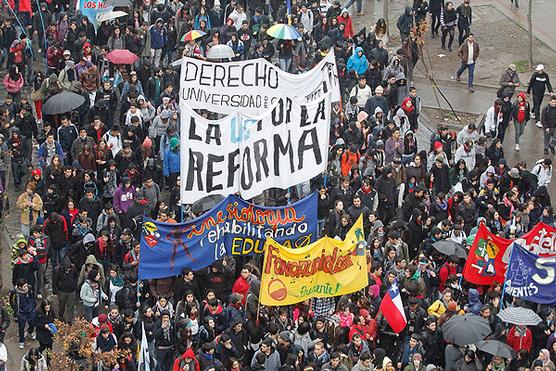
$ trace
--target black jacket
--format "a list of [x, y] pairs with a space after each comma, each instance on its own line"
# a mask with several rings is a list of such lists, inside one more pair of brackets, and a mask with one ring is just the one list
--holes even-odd
[[53, 285], [55, 289], [59, 292], [70, 293], [75, 291], [77, 287], [78, 276], [79, 274], [74, 264], [68, 261], [63, 264], [65, 265], [59, 265], [54, 268], [53, 275]]
[[536, 95], [543, 95], [546, 88], [549, 92], [553, 92], [552, 85], [551, 85], [549, 76], [543, 71], [542, 73], [536, 72], [533, 73], [530, 80], [527, 91], [528, 94], [532, 92]]
[[541, 117], [541, 121], [543, 128], [555, 128], [556, 126], [556, 107], [553, 107], [549, 105], [551, 104], [547, 104], [542, 110]]

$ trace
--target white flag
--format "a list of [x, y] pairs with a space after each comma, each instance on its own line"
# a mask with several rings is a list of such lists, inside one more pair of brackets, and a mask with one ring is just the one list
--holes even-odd
[[138, 366], [139, 371], [150, 371], [150, 358], [148, 346], [148, 343], [145, 330], [144, 328], [144, 324], [142, 322], [142, 335], [140, 348], [139, 363], [139, 368]]

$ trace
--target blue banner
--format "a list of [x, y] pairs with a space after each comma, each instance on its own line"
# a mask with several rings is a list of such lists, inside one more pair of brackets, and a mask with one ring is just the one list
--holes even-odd
[[505, 289], [505, 293], [524, 300], [542, 304], [549, 304], [556, 303], [556, 287], [555, 283], [556, 275], [556, 255], [540, 256], [527, 251], [520, 245], [514, 242], [511, 256], [506, 273]]
[[296, 203], [282, 207], [264, 207], [251, 204], [234, 195], [230, 195], [205, 214], [193, 220], [176, 224], [162, 223], [148, 219], [144, 220], [141, 241], [139, 272], [139, 279], [153, 279], [179, 275], [186, 266], [196, 270], [204, 268], [226, 255], [246, 255], [262, 253], [266, 238], [271, 237], [279, 243], [292, 248], [302, 247], [315, 241], [317, 237], [317, 194], [314, 193]]

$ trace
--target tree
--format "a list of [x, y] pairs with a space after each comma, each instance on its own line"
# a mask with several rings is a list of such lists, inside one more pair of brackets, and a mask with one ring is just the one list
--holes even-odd
[[56, 371], [72, 371], [91, 370], [95, 364], [109, 365], [111, 369], [117, 363], [118, 357], [128, 357], [131, 353], [127, 350], [116, 350], [109, 352], [94, 352], [92, 346], [95, 336], [95, 331], [89, 322], [81, 318], [77, 318], [72, 325], [59, 321], [55, 321], [57, 331], [54, 335], [54, 344], [60, 345], [50, 352], [50, 363], [49, 370]]
[[530, 69], [533, 69], [533, 39], [532, 18], [532, 11], [533, 9], [532, 4], [533, 0], [528, 0], [528, 8], [527, 21], [528, 25], [529, 47], [528, 53], [529, 59], [529, 65]]

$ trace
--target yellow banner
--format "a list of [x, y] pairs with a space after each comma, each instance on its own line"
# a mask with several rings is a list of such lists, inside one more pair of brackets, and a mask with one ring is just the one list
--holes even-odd
[[347, 234], [345, 240], [341, 241], [326, 237], [302, 248], [291, 249], [281, 245], [268, 237], [264, 246], [265, 254], [261, 281], [260, 304], [271, 306], [280, 306], [294, 304], [313, 297], [334, 297], [354, 292], [364, 288], [368, 285], [366, 252], [362, 219], [361, 215]]

